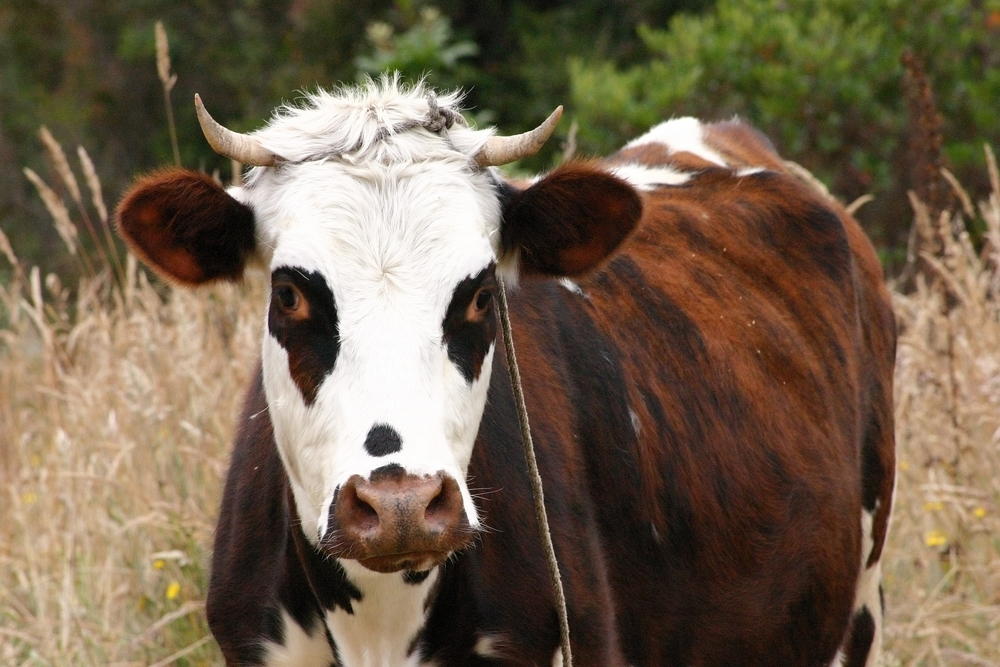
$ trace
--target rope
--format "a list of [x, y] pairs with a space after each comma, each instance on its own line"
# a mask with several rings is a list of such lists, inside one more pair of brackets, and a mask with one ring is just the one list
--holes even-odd
[[463, 126], [468, 126], [463, 116], [453, 109], [445, 107], [440, 107], [435, 94], [431, 93], [427, 98], [428, 108], [428, 117], [424, 123], [424, 127], [431, 132], [438, 133], [451, 128], [456, 122]]
[[545, 508], [542, 481], [537, 465], [530, 428], [512, 336], [504, 280], [498, 275], [498, 291], [499, 311], [502, 327], [504, 344], [507, 352], [508, 368], [520, 425], [525, 456], [534, 498], [535, 512], [547, 558], [560, 628], [560, 637], [563, 667], [572, 667], [572, 660], [567, 609], [562, 583]]
[[[433, 133], [439, 134], [451, 144], [451, 140], [448, 132], [456, 123], [463, 127], [469, 127], [466, 119], [456, 110], [446, 107], [441, 107], [434, 93], [430, 93], [426, 99], [428, 106], [428, 114], [423, 120], [409, 120], [390, 126], [383, 126], [378, 128], [372, 143], [378, 143], [392, 136], [420, 127], [424, 128]], [[363, 142], [359, 141], [351, 151], [360, 149]]]

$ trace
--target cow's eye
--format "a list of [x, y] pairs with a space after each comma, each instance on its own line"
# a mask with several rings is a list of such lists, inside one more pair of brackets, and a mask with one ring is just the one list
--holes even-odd
[[474, 309], [479, 313], [484, 313], [491, 303], [493, 297], [492, 290], [488, 288], [481, 288], [476, 293], [473, 300]]
[[278, 284], [273, 289], [273, 297], [284, 311], [289, 312], [294, 312], [299, 308], [300, 302], [300, 297], [297, 289], [288, 284]]

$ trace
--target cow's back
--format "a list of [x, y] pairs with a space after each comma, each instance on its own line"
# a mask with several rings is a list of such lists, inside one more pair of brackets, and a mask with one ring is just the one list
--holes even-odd
[[[626, 659], [630, 664], [815, 664], [833, 658], [852, 616], [863, 548], [877, 562], [891, 502], [892, 474], [891, 372], [894, 349], [893, 320], [874, 252], [855, 222], [838, 207], [781, 170], [781, 163], [761, 145], [725, 156], [731, 167], [712, 164], [697, 155], [634, 145], [606, 161], [623, 175], [644, 184], [644, 217], [638, 229], [607, 266], [585, 279], [559, 282], [526, 280], [513, 298], [515, 339], [548, 495], [571, 600], [581, 598], [592, 615], [577, 615], [575, 642], [611, 616]], [[517, 436], [503, 401], [488, 406], [470, 475], [488, 489], [517, 483], [495, 472], [498, 442]], [[495, 513], [521, 518], [518, 528], [534, 530], [529, 508], [494, 508], [524, 494], [501, 489], [501, 499], [483, 502], [488, 526]], [[507, 377], [498, 371], [490, 397]], [[875, 515], [865, 530], [863, 511]], [[482, 544], [488, 559], [491, 535]], [[688, 175], [671, 180], [669, 170]]]

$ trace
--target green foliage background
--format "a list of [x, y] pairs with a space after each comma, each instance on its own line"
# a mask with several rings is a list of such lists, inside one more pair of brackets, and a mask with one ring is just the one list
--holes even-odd
[[924, 65], [944, 121], [945, 152], [952, 169], [984, 191], [981, 172], [983, 141], [995, 144], [1000, 135], [1000, 2], [969, 2], [965, 0], [785, 0], [718, 0], [712, 11], [700, 15], [678, 14], [665, 27], [639, 26], [639, 33], [650, 55], [646, 61], [625, 69], [607, 61], [571, 60], [572, 103], [580, 121], [582, 142], [603, 152], [665, 117], [685, 114], [720, 120], [737, 114], [748, 119], [769, 135], [785, 156], [801, 162], [848, 200], [870, 192], [882, 196], [862, 214], [869, 230], [884, 246], [904, 243], [910, 220], [905, 211], [905, 189], [911, 186], [907, 158], [908, 139], [913, 133], [904, 97], [901, 54], [909, 48]]
[[[36, 131], [43, 124], [66, 146], [85, 145], [99, 168], [109, 199], [114, 200], [136, 173], [173, 161], [161, 87], [156, 75], [153, 25], [160, 19], [166, 26], [177, 85], [172, 93], [183, 165], [209, 170], [229, 168], [203, 142], [189, 100], [199, 91], [216, 118], [237, 131], [258, 128], [277, 104], [318, 86], [326, 87], [386, 68], [398, 68], [412, 79], [426, 74], [437, 87], [465, 87], [474, 118], [512, 133], [530, 127], [560, 103], [579, 124], [579, 152], [602, 155], [664, 118], [692, 114], [710, 120], [744, 116], [770, 136], [783, 155], [812, 169], [843, 199], [874, 193], [877, 201], [861, 209], [862, 222], [885, 250], [901, 247], [911, 220], [904, 193], [910, 186], [907, 119], [900, 54], [909, 47], [924, 64], [945, 121], [946, 153], [955, 172], [975, 189], [980, 186], [981, 144], [1000, 139], [1000, 0], [631, 0], [273, 0], [0, 0], [0, 195], [0, 224], [19, 250], [49, 269], [58, 268], [55, 232], [37, 225], [47, 218], [21, 167], [46, 170]], [[541, 170], [551, 165], [560, 147], [556, 140], [527, 167]]]

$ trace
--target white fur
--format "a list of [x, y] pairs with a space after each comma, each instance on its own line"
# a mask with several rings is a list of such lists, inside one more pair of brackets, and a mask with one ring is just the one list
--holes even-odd
[[572, 293], [581, 296], [586, 296], [583, 290], [578, 283], [568, 278], [560, 278], [558, 282], [563, 287]]
[[631, 423], [636, 435], [639, 436], [641, 433], [641, 422], [637, 413], [629, 406], [629, 414]]
[[[859, 578], [857, 584], [852, 616], [863, 608], [867, 608], [873, 619], [875, 628], [866, 663], [867, 667], [873, 667], [880, 663], [883, 626], [884, 622], [880, 591], [881, 575], [881, 564], [878, 560], [869, 568], [868, 561], [874, 547], [873, 529], [875, 513], [879, 512], [880, 504], [877, 500], [873, 513], [862, 509], [861, 520], [862, 546], [861, 550]], [[831, 667], [841, 667], [846, 656], [841, 648], [831, 663]]]
[[[851, 613], [859, 611], [862, 607], [866, 606], [874, 621], [875, 629], [872, 644], [868, 655], [867, 666], [874, 667], [880, 660], [884, 616], [882, 607], [880, 591], [881, 577], [881, 564], [878, 560], [868, 568], [868, 560], [874, 547], [873, 532], [874, 517], [872, 512], [863, 510], [861, 519], [862, 535], [862, 549], [860, 567], [860, 574], [857, 586], [854, 607]], [[879, 512], [879, 504], [875, 503], [874, 513]]]
[[654, 190], [660, 187], [683, 185], [691, 179], [691, 174], [678, 171], [668, 167], [651, 167], [639, 164], [626, 164], [614, 166], [610, 171], [617, 176], [625, 180], [640, 190]]
[[657, 143], [666, 146], [670, 153], [683, 152], [688, 152], [723, 167], [729, 166], [719, 154], [704, 143], [704, 134], [703, 127], [700, 121], [691, 117], [683, 117], [664, 122], [652, 128], [645, 134], [627, 144], [626, 149], [648, 143]]
[[424, 582], [416, 585], [404, 583], [400, 573], [382, 574], [371, 572], [353, 561], [342, 561], [346, 574], [362, 593], [362, 600], [352, 602], [353, 615], [339, 609], [327, 613], [327, 623], [336, 642], [339, 655], [346, 667], [382, 667], [419, 665], [419, 650], [408, 656], [412, 642], [425, 622], [425, 601], [438, 577], [438, 568], [434, 569]]
[[[266, 127], [252, 134], [262, 146], [290, 162], [313, 161], [330, 157], [339, 157], [358, 166], [373, 163], [389, 164], [454, 157], [456, 153], [472, 156], [494, 132], [492, 128], [478, 131], [465, 127], [460, 121], [447, 131], [451, 146], [429, 131], [407, 131], [406, 125], [426, 119], [429, 107], [427, 99], [429, 91], [422, 85], [407, 87], [399, 83], [398, 75], [392, 78], [383, 75], [379, 83], [369, 80], [361, 86], [347, 86], [329, 92], [321, 90], [307, 96], [299, 106], [286, 105], [278, 109]], [[440, 95], [437, 100], [439, 107], [457, 109], [462, 97], [457, 91]], [[379, 140], [383, 128], [400, 132], [387, 141]]]
[[472, 652], [481, 657], [488, 658], [500, 659], [504, 658], [503, 648], [507, 640], [502, 635], [492, 634], [484, 634], [478, 637]]
[[321, 625], [317, 624], [310, 633], [303, 629], [286, 610], [282, 608], [281, 613], [284, 629], [284, 644], [278, 644], [269, 641], [265, 642], [265, 651], [264, 664], [268, 667], [328, 667], [334, 659], [329, 643]]

